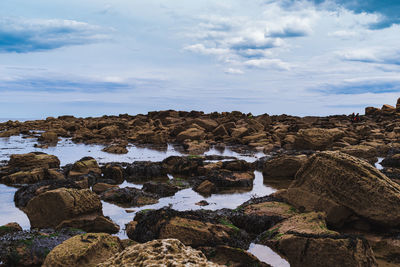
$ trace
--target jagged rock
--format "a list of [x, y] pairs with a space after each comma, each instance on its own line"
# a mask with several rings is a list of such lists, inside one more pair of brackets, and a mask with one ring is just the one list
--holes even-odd
[[206, 180], [204, 181], [196, 187], [194, 188], [194, 192], [195, 191], [201, 194], [206, 195], [210, 195], [217, 192], [217, 189], [214, 183], [213, 183], [208, 180]]
[[371, 165], [364, 161], [340, 152], [322, 152], [316, 154], [309, 159], [298, 172], [295, 179], [287, 191], [283, 191], [278, 195], [297, 208], [304, 209], [308, 211], [324, 211], [327, 215], [327, 220], [329, 224], [340, 227], [352, 213], [374, 223], [388, 226], [395, 227], [400, 225], [400, 186], [396, 183], [392, 181]]
[[156, 240], [141, 244], [134, 245], [127, 248], [125, 250], [104, 262], [98, 265], [98, 267], [102, 267], [113, 266], [117, 267], [121, 266], [166, 266], [209, 267], [218, 267], [220, 265], [209, 262], [202, 252], [186, 246], [176, 239], [164, 239], [162, 240]]
[[64, 175], [60, 172], [54, 169], [38, 168], [34, 168], [34, 169], [27, 171], [21, 171], [10, 174], [1, 178], [1, 182], [5, 184], [15, 185], [20, 184], [31, 184], [46, 180], [65, 179]]
[[101, 168], [104, 178], [105, 179], [115, 180], [115, 183], [120, 184], [124, 182], [124, 170], [121, 166], [109, 164], [107, 164]]
[[390, 156], [382, 160], [380, 164], [385, 167], [400, 168], [400, 154], [396, 154], [391, 156]]
[[45, 192], [34, 197], [29, 201], [24, 209], [29, 219], [32, 228], [58, 228], [72, 227], [79, 228], [87, 231], [108, 232], [113, 233], [118, 232], [119, 227], [110, 220], [104, 217], [102, 213], [102, 205], [100, 199], [95, 193], [88, 189], [80, 189], [82, 190], [72, 189], [61, 188]]
[[22, 171], [29, 171], [38, 168], [53, 169], [57, 169], [60, 167], [60, 163], [59, 159], [55, 156], [39, 152], [31, 152], [33, 153], [21, 154], [15, 154], [11, 155], [7, 166], [3, 167], [3, 172], [10, 174]]
[[285, 155], [280, 156], [268, 160], [264, 163], [263, 171], [263, 175], [265, 179], [294, 179], [297, 172], [301, 167], [307, 160], [307, 156], [303, 155], [295, 156]]
[[123, 207], [138, 207], [158, 203], [158, 196], [153, 194], [147, 193], [139, 189], [130, 187], [123, 188], [114, 188], [102, 193], [100, 198], [105, 201], [114, 203], [119, 205]]
[[122, 244], [119, 238], [105, 233], [87, 233], [85, 234], [77, 235], [65, 241], [53, 249], [47, 256], [42, 266], [45, 267], [55, 267], [53, 266], [63, 267], [94, 266], [107, 260], [123, 250]]
[[166, 172], [170, 174], [174, 174], [190, 176], [200, 175], [201, 173], [201, 169], [204, 165], [203, 158], [198, 156], [178, 157], [180, 156], [171, 156], [162, 161], [162, 166], [165, 171]]
[[336, 232], [328, 230], [325, 222], [323, 213], [314, 213], [309, 213], [296, 215], [276, 225], [261, 235], [259, 242], [270, 247], [289, 261], [290, 265], [295, 267], [310, 266], [363, 266], [368, 267], [373, 266], [377, 266], [376, 261], [370, 246], [366, 240], [351, 236], [342, 236]]

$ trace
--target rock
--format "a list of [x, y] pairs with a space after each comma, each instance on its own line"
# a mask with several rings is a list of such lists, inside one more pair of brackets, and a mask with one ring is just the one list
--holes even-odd
[[248, 128], [244, 127], [238, 127], [240, 128], [236, 128], [232, 129], [231, 137], [232, 136], [234, 138], [241, 138], [248, 135], [249, 133], [249, 132]]
[[21, 171], [29, 171], [36, 168], [54, 169], [52, 168], [58, 169], [60, 166], [60, 161], [56, 156], [50, 155], [44, 153], [36, 152], [24, 154], [17, 154], [11, 155], [8, 163], [7, 170], [10, 174]]
[[264, 179], [288, 179], [293, 180], [297, 172], [301, 167], [307, 160], [307, 156], [303, 155], [295, 156], [286, 155], [282, 155], [271, 159], [266, 161], [263, 168], [263, 173]]
[[200, 248], [209, 260], [215, 263], [220, 264], [224, 266], [241, 267], [251, 266], [264, 267], [271, 267], [270, 265], [263, 262], [259, 261], [257, 257], [248, 252], [244, 250], [227, 246], [219, 246], [215, 247], [208, 247]]
[[120, 188], [116, 185], [114, 185], [103, 183], [97, 183], [92, 187], [92, 191], [96, 193], [96, 194], [100, 194], [112, 188]]
[[366, 107], [365, 110], [365, 115], [374, 115], [378, 113], [379, 113], [380, 109], [373, 107]]
[[63, 229], [59, 231], [50, 230], [50, 229], [42, 230], [20, 231], [6, 234], [0, 238], [0, 261], [5, 266], [41, 266], [49, 252], [55, 247], [71, 237], [84, 232], [76, 229]]
[[244, 160], [233, 160], [231, 161], [223, 161], [221, 167], [222, 169], [229, 170], [235, 172], [247, 172], [253, 170], [252, 164], [247, 162]]
[[24, 210], [30, 220], [31, 228], [56, 228], [73, 227], [82, 229], [88, 231], [108, 232], [113, 233], [118, 232], [119, 227], [111, 221], [103, 216], [102, 211], [102, 205], [99, 197], [89, 189], [72, 189], [60, 188], [54, 190], [48, 191], [38, 195], [31, 199], [27, 204]]
[[229, 135], [229, 133], [228, 132], [224, 126], [225, 125], [221, 125], [219, 126], [212, 131], [214, 132], [212, 132], [214, 136], [219, 137], [224, 137]]
[[370, 233], [363, 233], [363, 235], [368, 241], [372, 248], [378, 263], [378, 266], [398, 266], [400, 263], [400, 236], [387, 236], [387, 234], [383, 235], [376, 234]]
[[156, 240], [148, 242], [144, 244], [139, 244], [126, 248], [125, 250], [106, 261], [98, 265], [99, 267], [114, 266], [170, 266], [184, 266], [193, 267], [197, 266], [212, 267], [216, 267], [220, 265], [209, 262], [202, 252], [186, 246], [176, 239], [165, 239], [161, 240]]
[[63, 266], [67, 267], [90, 266], [95, 266], [107, 260], [123, 250], [122, 244], [119, 238], [105, 233], [89, 233], [85, 234], [77, 235], [65, 241], [53, 249], [47, 256], [42, 266], [47, 267]]
[[95, 174], [100, 175], [101, 174], [101, 170], [97, 162], [94, 158], [90, 157], [85, 157], [80, 160], [74, 163], [71, 169], [68, 174], [68, 177], [77, 177], [88, 174], [91, 172]]
[[344, 132], [338, 129], [329, 129], [313, 128], [308, 129], [300, 129], [297, 134], [295, 144], [294, 142], [294, 147], [297, 149], [319, 150], [323, 150], [327, 148], [336, 141], [343, 137], [345, 134]]
[[179, 142], [183, 142], [183, 141], [188, 139], [191, 140], [203, 140], [205, 136], [205, 135], [204, 131], [196, 128], [190, 128], [182, 132], [177, 135], [176, 140]]
[[14, 200], [16, 207], [17, 207], [23, 210], [26, 206], [29, 201], [34, 197], [45, 192], [56, 189], [60, 188], [64, 188], [81, 189], [74, 181], [68, 180], [48, 180], [40, 182], [30, 185], [24, 186], [18, 189], [14, 196]]
[[248, 234], [235, 226], [229, 219], [230, 213], [203, 210], [195, 211], [177, 211], [167, 208], [156, 210], [146, 210], [137, 213], [134, 219], [137, 223], [133, 231], [128, 234], [129, 238], [138, 242], [146, 242], [154, 239], [173, 238], [178, 239], [186, 245], [189, 245], [195, 248], [204, 246], [206, 247], [220, 245], [227, 245], [232, 247], [247, 248], [250, 243], [250, 238]]
[[218, 125], [219, 124], [215, 121], [211, 119], [199, 118], [200, 119], [195, 119], [193, 122], [203, 128], [207, 131], [209, 132], [214, 130]]
[[162, 161], [162, 167], [166, 173], [170, 174], [174, 174], [188, 176], [194, 176], [201, 175], [201, 169], [204, 165], [203, 158], [200, 156], [192, 156], [184, 157], [174, 156], [170, 156]]
[[128, 236], [129, 238], [129, 236], [133, 236], [137, 223], [138, 225], [137, 221], [130, 221], [129, 223], [125, 225], [125, 228], [127, 229], [125, 229]]
[[158, 196], [148, 193], [144, 192], [140, 189], [129, 187], [123, 188], [117, 188], [111, 189], [101, 194], [101, 199], [105, 201], [114, 203], [119, 205], [123, 207], [138, 207], [158, 203]]
[[400, 108], [400, 98], [398, 98], [396, 106], [396, 111], [399, 112]]
[[336, 232], [328, 230], [325, 222], [323, 213], [316, 213], [311, 213], [296, 215], [276, 225], [264, 233], [260, 238], [260, 243], [268, 246], [288, 260], [291, 266], [366, 266], [377, 266], [373, 253], [370, 246], [366, 240], [351, 236], [342, 236]]
[[376, 163], [378, 152], [377, 154], [377, 150], [374, 147], [365, 145], [351, 145], [353, 146], [348, 146], [341, 149], [340, 151], [347, 154], [360, 158], [364, 159], [371, 163], [375, 161]]
[[22, 231], [22, 227], [17, 223], [16, 222], [12, 222], [2, 226], [0, 226], [0, 236], [2, 236], [6, 234], [15, 232]]
[[400, 186], [396, 183], [392, 181], [371, 165], [364, 161], [340, 152], [322, 152], [314, 155], [306, 162], [296, 175], [296, 178], [286, 192], [281, 193], [281, 197], [299, 209], [304, 209], [308, 211], [324, 211], [327, 215], [327, 220], [330, 225], [340, 227], [352, 213], [374, 223], [391, 227], [396, 227], [400, 225]]
[[40, 137], [38, 139], [39, 141], [47, 143], [57, 143], [58, 141], [58, 137], [57, 133], [56, 133], [52, 131], [47, 131], [43, 133], [42, 133]]
[[381, 111], [385, 113], [394, 113], [396, 110], [396, 108], [390, 105], [386, 104], [382, 106]]
[[203, 200], [201, 201], [200, 201], [196, 203], [195, 204], [195, 205], [202, 206], [208, 206], [209, 204], [207, 201]]
[[42, 168], [35, 168], [29, 171], [21, 171], [5, 176], [0, 179], [1, 182], [5, 184], [15, 185], [20, 184], [31, 184], [39, 182], [44, 180], [63, 179], [65, 178], [63, 174], [53, 169], [53, 170]]
[[111, 145], [102, 149], [103, 153], [104, 152], [115, 154], [127, 154], [128, 152], [128, 148], [127, 150], [126, 146], [118, 145]]
[[120, 166], [109, 164], [106, 165], [101, 168], [104, 178], [105, 179], [109, 179], [115, 181], [116, 184], [120, 184], [124, 182], [124, 171], [122, 167]]
[[382, 160], [380, 164], [385, 167], [400, 168], [400, 154], [396, 154], [391, 156], [390, 156]]
[[168, 180], [167, 173], [161, 165], [161, 164], [157, 162], [143, 161], [136, 161], [131, 164], [128, 165], [125, 170], [126, 176], [126, 180], [130, 182], [134, 182], [145, 181], [152, 179], [161, 179]]
[[176, 186], [168, 184], [162, 183], [147, 182], [143, 184], [142, 190], [147, 193], [150, 193], [155, 194], [161, 197], [166, 197], [175, 195], [175, 193], [179, 191], [179, 188]]
[[108, 126], [101, 128], [99, 133], [107, 139], [113, 139], [118, 137], [120, 133], [118, 126], [112, 125], [110, 126]]
[[226, 189], [237, 188], [251, 188], [253, 185], [253, 181], [255, 177], [253, 172], [233, 172], [226, 170], [214, 170], [209, 173], [206, 177], [206, 179], [213, 183], [217, 187], [218, 191]]
[[213, 183], [208, 180], [206, 180], [204, 181], [196, 187], [194, 188], [194, 192], [195, 191], [201, 194], [206, 195], [211, 195], [212, 193], [216, 193], [217, 189], [214, 183]]

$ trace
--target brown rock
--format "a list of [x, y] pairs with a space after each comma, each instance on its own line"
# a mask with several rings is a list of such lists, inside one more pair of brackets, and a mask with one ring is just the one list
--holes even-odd
[[102, 172], [103, 174], [105, 179], [109, 179], [113, 180], [117, 183], [120, 184], [124, 182], [123, 168], [122, 167], [109, 164], [108, 164], [104, 167], [102, 167]]
[[74, 163], [68, 175], [68, 177], [75, 177], [87, 174], [90, 172], [92, 172], [96, 174], [101, 174], [101, 170], [97, 162], [94, 158], [89, 157], [85, 157], [80, 160]]
[[344, 132], [338, 129], [330, 129], [313, 128], [309, 129], [299, 129], [294, 145], [296, 149], [324, 150], [337, 140], [344, 136]]
[[115, 267], [130, 266], [188, 266], [211, 267], [218, 267], [220, 265], [207, 261], [207, 259], [202, 252], [189, 247], [187, 247], [178, 240], [174, 239], [165, 239], [163, 240], [154, 240], [143, 244], [139, 244], [128, 247], [125, 250], [104, 262], [98, 265], [98, 267], [115, 266]]
[[45, 267], [61, 267], [95, 266], [114, 256], [117, 253], [121, 252], [123, 248], [122, 244], [119, 238], [105, 233], [88, 233], [75, 236], [65, 241], [53, 249], [47, 256], [43, 265]]
[[[93, 226], [95, 231], [108, 231], [115, 232], [117, 227], [110, 221], [102, 216], [102, 205], [99, 197], [89, 189], [84, 189], [80, 190], [76, 189], [71, 189], [61, 188], [42, 193], [36, 196], [29, 201], [24, 210], [29, 218], [32, 228], [52, 228], [73, 227], [79, 225], [79, 228], [87, 231], [91, 231]], [[105, 226], [103, 230], [100, 226]]]
[[286, 155], [282, 155], [274, 158], [265, 162], [263, 170], [263, 175], [266, 179], [270, 178], [275, 179], [294, 179], [296, 173], [307, 160], [307, 156], [303, 155], [295, 156]]
[[209, 132], [214, 130], [218, 125], [219, 124], [215, 121], [211, 119], [200, 118], [198, 119], [194, 119], [196, 120], [192, 121]]
[[103, 153], [104, 152], [115, 154], [124, 154], [128, 153], [128, 149], [124, 146], [120, 145], [111, 145], [102, 149]]
[[309, 213], [296, 215], [276, 225], [262, 235], [261, 244], [267, 245], [289, 261], [290, 265], [295, 267], [306, 266], [363, 266], [368, 267], [373, 266], [377, 266], [372, 250], [367, 241], [355, 237], [341, 236], [336, 232], [328, 230], [325, 222], [323, 213]]
[[120, 133], [118, 126], [112, 125], [113, 126], [108, 126], [101, 128], [99, 133], [107, 139], [113, 139], [118, 137]]
[[20, 171], [24, 171], [31, 170], [35, 168], [44, 168], [48, 169], [55, 168], [60, 168], [60, 163], [59, 159], [55, 156], [42, 153], [29, 153], [27, 154], [17, 154], [11, 155], [8, 164], [8, 168], [11, 169], [17, 168]]
[[215, 184], [214, 184], [208, 180], [205, 180], [198, 186], [194, 189], [197, 192], [206, 195], [211, 195], [211, 194], [216, 192], [216, 188]]
[[196, 128], [190, 128], [178, 134], [176, 139], [177, 139], [178, 142], [182, 142], [187, 139], [192, 140], [203, 140], [205, 136], [205, 132]]
[[214, 129], [212, 133], [215, 135], [213, 136], [222, 137], [227, 136], [229, 135], [227, 131], [224, 126], [225, 125], [222, 125], [218, 126], [218, 127]]
[[42, 133], [38, 140], [43, 142], [50, 143], [57, 143], [58, 141], [58, 137], [57, 133], [56, 133], [52, 131], [48, 131], [43, 133]]
[[112, 188], [116, 188], [118, 187], [117, 185], [113, 185], [104, 183], [97, 183], [92, 187], [92, 191], [96, 193], [96, 194], [100, 194]]
[[16, 222], [12, 222], [2, 226], [0, 226], [0, 237], [6, 234], [14, 232], [22, 231], [22, 227], [17, 223]]
[[285, 194], [281, 194], [288, 202], [298, 208], [304, 208], [309, 211], [326, 211], [328, 223], [337, 226], [341, 226], [352, 212], [363, 218], [375, 223], [388, 226], [395, 227], [400, 225], [400, 186], [391, 180], [365, 161], [359, 159], [340, 152], [322, 152], [312, 156], [303, 166], [298, 172], [295, 179]]

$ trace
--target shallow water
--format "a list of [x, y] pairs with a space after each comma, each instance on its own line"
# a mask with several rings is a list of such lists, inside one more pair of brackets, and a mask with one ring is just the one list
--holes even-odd
[[[106, 153], [101, 150], [105, 147], [101, 145], [96, 145], [74, 144], [70, 139], [63, 139], [54, 147], [49, 147], [48, 149], [36, 148], [34, 146], [37, 142], [36, 138], [24, 138], [21, 136], [15, 136], [8, 138], [0, 138], [0, 161], [8, 161], [11, 154], [19, 154], [31, 152], [42, 152], [57, 156], [60, 160], [62, 166], [76, 161], [86, 156], [90, 156], [96, 159], [99, 163], [116, 162], [151, 161], [161, 161], [166, 158], [173, 155], [183, 155], [171, 145], [162, 151], [144, 147], [132, 146], [128, 147], [129, 153], [122, 155], [118, 155]], [[117, 235], [121, 238], [127, 238], [126, 234], [124, 230], [125, 224], [132, 220], [135, 216], [136, 212], [146, 209], [157, 209], [168, 206], [180, 211], [204, 209], [213, 210], [224, 208], [228, 208], [233, 209], [253, 197], [259, 197], [271, 194], [277, 190], [264, 184], [262, 173], [256, 171], [253, 187], [246, 192], [233, 192], [222, 194], [214, 194], [209, 197], [204, 197], [194, 191], [190, 188], [179, 191], [174, 196], [170, 197], [161, 198], [157, 204], [140, 207], [122, 208], [116, 205], [102, 201], [104, 215], [108, 216], [120, 226], [121, 230]], [[17, 188], [10, 187], [0, 184], [0, 226], [13, 221], [20, 224], [23, 229], [29, 229], [30, 225], [28, 218], [22, 211], [15, 207], [13, 199]], [[234, 151], [231, 149], [227, 148], [222, 151], [216, 149], [212, 149], [204, 154], [210, 155], [233, 156], [247, 161], [253, 162], [266, 154], [259, 152], [247, 152], [243, 154]], [[260, 255], [260, 259], [263, 259], [266, 250], [262, 250], [258, 245], [254, 245], [249, 249]], [[271, 264], [277, 256], [271, 256], [275, 252], [267, 251], [268, 259], [263, 260]], [[142, 184], [134, 184], [125, 182], [119, 186], [122, 188], [127, 186], [141, 188]], [[202, 207], [195, 204], [205, 199], [210, 205]], [[276, 265], [272, 266], [289, 266], [280, 264], [278, 260]], [[126, 210], [133, 210], [133, 213], [127, 213]], [[169, 175], [170, 179], [174, 177]], [[270, 256], [272, 261], [269, 261]]]
[[290, 267], [290, 264], [284, 259], [277, 254], [271, 249], [267, 246], [251, 243], [249, 248], [248, 251], [249, 252], [256, 256], [260, 261], [267, 263], [274, 267]]

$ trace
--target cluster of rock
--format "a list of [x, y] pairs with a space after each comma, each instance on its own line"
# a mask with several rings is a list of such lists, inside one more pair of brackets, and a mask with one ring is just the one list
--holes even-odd
[[[0, 183], [20, 187], [14, 197], [16, 206], [28, 215], [33, 230], [24, 232], [16, 223], [0, 226], [0, 260], [8, 265], [83, 266], [268, 266], [246, 251], [252, 242], [268, 246], [294, 266], [377, 266], [381, 264], [400, 265], [400, 98], [396, 108], [385, 105], [381, 109], [367, 108], [360, 122], [353, 122], [346, 116], [316, 117], [269, 116], [265, 115], [255, 116], [238, 112], [218, 113], [163, 111], [134, 116], [123, 115], [81, 119], [68, 116], [49, 118], [44, 121], [10, 122], [0, 124], [0, 136], [31, 135], [31, 130], [45, 130], [38, 139], [41, 144], [54, 144], [61, 137], [70, 137], [76, 142], [107, 144], [105, 151], [111, 153], [126, 153], [128, 142], [156, 145], [179, 142], [188, 152], [201, 153], [213, 145], [221, 147], [232, 144], [261, 149], [269, 154], [253, 163], [230, 157], [216, 156], [171, 156], [159, 162], [139, 161], [128, 163], [112, 163], [101, 166], [92, 157], [85, 157], [73, 164], [61, 167], [57, 157], [41, 153], [31, 153], [11, 156], [7, 164], [0, 167]], [[167, 208], [140, 211], [125, 227], [129, 240], [122, 240], [110, 235], [119, 231], [119, 226], [103, 215], [101, 200], [129, 208], [157, 203], [160, 198], [172, 196], [178, 191], [188, 187], [205, 196], [230, 190], [252, 190], [255, 170], [262, 172], [265, 181], [282, 189], [270, 196], [250, 199], [235, 209], [184, 211]], [[144, 184], [142, 188], [119, 187], [125, 181]], [[381, 171], [370, 165], [383, 156]]]

